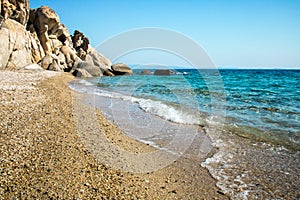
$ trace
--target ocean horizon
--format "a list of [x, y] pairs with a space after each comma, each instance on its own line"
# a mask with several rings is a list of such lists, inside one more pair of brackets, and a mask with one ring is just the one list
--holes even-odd
[[145, 64], [147, 65], [139, 64], [128, 64], [132, 69], [136, 70], [143, 69], [143, 70], [148, 69], [161, 69], [165, 67], [165, 68], [172, 69], [207, 69], [226, 70], [300, 70], [300, 67], [294, 66], [296, 67], [287, 67], [283, 66], [273, 67], [257, 67], [253, 66], [249, 67], [231, 66], [216, 66], [213, 68], [197, 67], [191, 66], [177, 65], [151, 64]]

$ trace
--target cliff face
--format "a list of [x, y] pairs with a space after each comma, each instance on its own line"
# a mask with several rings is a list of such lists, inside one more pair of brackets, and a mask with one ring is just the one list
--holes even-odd
[[0, 47], [0, 69], [21, 69], [30, 64], [37, 63], [44, 69], [58, 71], [68, 71], [76, 75], [86, 77], [108, 75], [112, 76], [120, 74], [114, 72], [111, 68], [112, 64], [110, 60], [90, 46], [89, 39], [82, 33], [76, 30], [73, 36], [69, 33], [68, 29], [61, 23], [58, 15], [50, 8], [45, 6], [35, 9], [29, 9], [29, 0], [0, 0], [1, 7], [0, 12]]

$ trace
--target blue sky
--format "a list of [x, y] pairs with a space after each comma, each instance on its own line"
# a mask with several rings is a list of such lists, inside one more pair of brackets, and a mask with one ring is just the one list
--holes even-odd
[[[96, 46], [109, 38], [122, 32], [138, 28], [149, 27], [157, 27], [169, 29], [179, 32], [191, 38], [204, 48], [210, 57], [218, 67], [263, 68], [300, 68], [300, 0], [227, 0], [191, 0], [187, 1], [165, 0], [114, 0], [104, 1], [98, 0], [84, 1], [80, 0], [76, 1], [66, 0], [61, 1], [55, 0], [30, 0], [31, 8], [35, 8], [45, 5], [49, 6], [55, 10], [60, 17], [62, 23], [66, 25], [71, 33], [77, 29], [83, 32], [90, 40], [93, 46]], [[177, 65], [184, 64], [168, 55], [162, 55], [158, 52], [154, 57], [159, 62], [170, 60], [170, 64]], [[136, 54], [126, 56], [128, 58], [123, 58], [125, 62], [136, 63], [143, 62], [140, 55]]]

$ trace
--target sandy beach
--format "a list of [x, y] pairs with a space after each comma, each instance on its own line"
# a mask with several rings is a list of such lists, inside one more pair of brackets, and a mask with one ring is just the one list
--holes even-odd
[[300, 1], [265, 2], [255, 1], [248, 2], [158, 1], [143, 1], [133, 4], [116, 1], [50, 1], [46, 2], [25, 0], [0, 0], [0, 200], [15, 199], [198, 199], [300, 199], [300, 79], [299, 40]]
[[[154, 172], [138, 174], [120, 171], [104, 164], [97, 160], [85, 146], [77, 132], [74, 123], [72, 109], [72, 91], [67, 84], [75, 78], [67, 73], [46, 71], [0, 71], [1, 108], [0, 113], [0, 199], [102, 199], [228, 199], [215, 185], [216, 183], [206, 169], [202, 168], [197, 160], [182, 157], [167, 167]], [[110, 141], [124, 149], [138, 153], [153, 151], [152, 147], [148, 146], [129, 137], [108, 121], [101, 113], [97, 112], [98, 121], [102, 130]], [[82, 104], [83, 108], [87, 106]]]

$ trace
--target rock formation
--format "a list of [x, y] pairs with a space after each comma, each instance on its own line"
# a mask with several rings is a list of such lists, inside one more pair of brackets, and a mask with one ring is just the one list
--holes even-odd
[[58, 15], [50, 8], [46, 6], [30, 10], [29, 5], [29, 0], [0, 0], [0, 32], [1, 36], [0, 45], [0, 69], [21, 69], [30, 64], [38, 63], [43, 69], [57, 71], [68, 71], [81, 77], [100, 76], [129, 75], [133, 74], [132, 70], [125, 64], [117, 64], [112, 66], [112, 62], [103, 55], [90, 46], [89, 39], [81, 32], [76, 30], [72, 37], [66, 27], [61, 23]]
[[103, 74], [100, 68], [94, 65], [84, 61], [79, 61], [77, 65], [75, 70], [78, 69], [83, 69], [88, 72], [91, 76], [102, 76]]
[[171, 70], [167, 69], [157, 69], [154, 73], [154, 75], [166, 76], [174, 74], [175, 73]]
[[32, 56], [39, 53], [35, 52], [38, 51], [39, 46], [33, 36], [26, 30], [24, 26], [14, 20], [7, 19], [2, 21], [0, 28], [0, 33], [1, 37], [0, 42], [0, 69], [19, 69], [26, 65], [33, 63], [36, 59]]
[[1, 2], [0, 0], [1, 6], [0, 12], [4, 19], [8, 19], [9, 18], [14, 20], [22, 24], [22, 25], [26, 25], [27, 21], [28, 21], [30, 8], [29, 7], [29, 1], [27, 0], [2, 0]]
[[[84, 36], [84, 34], [77, 30], [76, 29], [72, 38], [73, 45], [77, 52], [78, 51], [81, 49], [83, 52], [88, 53], [89, 47], [89, 39]], [[84, 56], [83, 59], [85, 58]]]
[[141, 75], [151, 75], [153, 73], [149, 70], [143, 70], [141, 73]]
[[39, 7], [41, 8], [31, 10], [30, 12], [30, 16], [28, 25], [31, 29], [33, 28], [36, 32], [40, 41], [41, 44], [46, 54], [50, 54], [59, 49], [64, 45], [64, 44], [72, 46], [71, 40], [71, 36], [68, 31], [66, 27], [62, 24], [60, 22], [59, 16], [50, 8], [46, 6]]
[[85, 69], [76, 69], [72, 74], [77, 77], [80, 78], [89, 78], [94, 77], [92, 75], [88, 73]]
[[132, 75], [133, 73], [132, 69], [127, 66], [126, 64], [122, 63], [119, 63], [112, 65], [112, 72], [116, 75]]

